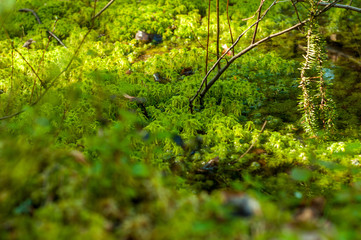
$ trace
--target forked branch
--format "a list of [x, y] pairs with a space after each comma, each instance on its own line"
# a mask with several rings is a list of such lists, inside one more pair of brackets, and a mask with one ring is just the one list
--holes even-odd
[[[278, 0], [274, 0], [273, 2], [268, 8], [262, 16], [254, 23], [246, 29], [243, 33], [239, 35], [235, 42], [221, 55], [216, 62], [206, 74], [202, 81], [200, 86], [198, 90], [194, 96], [189, 100], [189, 105], [192, 113], [193, 109], [193, 103], [194, 101], [197, 97], [202, 89], [203, 85], [206, 85], [206, 89], [208, 85], [209, 84], [204, 84], [207, 83], [207, 79], [211, 72], [215, 69], [218, 64], [227, 54], [230, 51], [235, 47], [240, 40], [250, 29], [261, 21], [267, 14], [272, 7], [276, 4]], [[235, 56], [233, 56], [228, 62], [225, 67], [221, 68], [218, 72], [216, 76], [219, 75], [219, 76], [227, 69], [231, 62], [235, 61]]]
[[[258, 24], [264, 18], [267, 13], [279, 0], [275, 0], [260, 18], [254, 23], [245, 30], [237, 39], [234, 43], [216, 62], [210, 69], [202, 80], [201, 84], [196, 93], [189, 101], [190, 110], [193, 112], [193, 103], [198, 96], [200, 96], [201, 102], [205, 95], [212, 86], [221, 76], [235, 60], [259, 45], [271, 39], [284, 34], [298, 28], [302, 26], [306, 23], [310, 21], [310, 19], [303, 20], [291, 27], [271, 35], [256, 42], [253, 42], [247, 47], [228, 60], [227, 64], [217, 72], [215, 76], [207, 83], [203, 89], [204, 84], [212, 71], [213, 71], [221, 60], [225, 57], [228, 52], [232, 50], [239, 41], [243, 35], [247, 32], [254, 26]], [[314, 17], [317, 17], [323, 13], [327, 11], [333, 7], [340, 5], [336, 4], [341, 0], [336, 0], [329, 3], [323, 4], [323, 1], [320, 5], [325, 7], [319, 11], [317, 13]], [[299, 0], [296, 2], [300, 2]]]

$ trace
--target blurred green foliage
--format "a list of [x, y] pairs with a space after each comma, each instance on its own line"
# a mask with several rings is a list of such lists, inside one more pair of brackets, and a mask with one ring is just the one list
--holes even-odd
[[[339, 115], [337, 123], [338, 130], [327, 134], [321, 131], [316, 138], [311, 138], [303, 132], [297, 107], [299, 70], [302, 53], [296, 46], [306, 44], [302, 32], [292, 33], [261, 46], [236, 61], [213, 87], [204, 99], [204, 110], [196, 103], [194, 115], [189, 112], [189, 98], [196, 92], [204, 73], [205, 50], [197, 41], [205, 43], [207, 29], [206, 2], [200, 0], [120, 1], [113, 4], [97, 20], [70, 67], [35, 105], [30, 105], [41, 96], [54, 79], [67, 65], [91, 25], [94, 1], [58, 1], [22, 0], [0, 2], [0, 15], [4, 25], [0, 32], [0, 117], [24, 110], [20, 115], [0, 122], [0, 239], [309, 239], [358, 239], [358, 224], [361, 217], [361, 165], [360, 118], [359, 69], [348, 62], [326, 62], [328, 76]], [[360, 14], [333, 9], [320, 20], [328, 23], [322, 30], [329, 41], [333, 33], [343, 37], [336, 41], [344, 49], [358, 51]], [[258, 37], [264, 37], [297, 22], [292, 5], [288, 2], [279, 2], [260, 25]], [[260, 3], [256, 1], [231, 1], [230, 14], [234, 36], [240, 35], [254, 19], [243, 20], [253, 15]], [[255, 199], [261, 208], [249, 219], [236, 214], [239, 209], [228, 203], [243, 202], [245, 198]], [[162, 35], [163, 43], [141, 43], [133, 38], [137, 30]], [[221, 43], [230, 45], [224, 1], [221, 5]], [[6, 29], [15, 47], [33, 67], [42, 81], [38, 80], [23, 58], [12, 49], [4, 29]], [[53, 30], [69, 48], [62, 47], [53, 39], [48, 43], [47, 28]], [[210, 52], [216, 51], [214, 34], [216, 23], [212, 11]], [[17, 12], [21, 8], [31, 8], [37, 12], [43, 23], [39, 25], [31, 13]], [[248, 32], [236, 50], [249, 44], [252, 34]], [[30, 38], [36, 41], [29, 50], [21, 47]], [[156, 72], [169, 83], [161, 84], [153, 79]], [[96, 13], [108, 2], [97, 1]], [[306, 17], [307, 11], [301, 7], [298, 14]], [[184, 70], [190, 68], [193, 74], [185, 76]], [[264, 132], [259, 130], [266, 119], [267, 123]]]

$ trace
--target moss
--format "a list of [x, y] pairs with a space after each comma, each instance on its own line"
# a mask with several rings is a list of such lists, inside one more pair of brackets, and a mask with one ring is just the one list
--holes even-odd
[[[203, 106], [196, 101], [193, 114], [189, 109], [189, 99], [197, 91], [204, 73], [205, 51], [198, 41], [205, 43], [207, 28], [205, 1], [181, 1], [177, 0], [143, 1], [128, 0], [113, 4], [96, 22], [69, 68], [47, 89], [56, 76], [64, 70], [90, 26], [93, 1], [72, 2], [66, 1], [23, 1], [17, 1], [17, 8], [32, 8], [37, 11], [44, 24], [39, 26], [30, 13], [11, 12], [4, 24], [17, 49], [35, 70], [36, 74], [17, 52], [13, 54], [6, 37], [0, 39], [0, 117], [24, 110], [17, 116], [0, 122], [0, 238], [55, 239], [295, 239], [311, 229], [317, 234], [334, 239], [355, 239], [354, 230], [359, 219], [361, 145], [359, 139], [358, 71], [352, 71], [342, 62], [339, 67], [328, 66], [331, 72], [329, 80], [339, 116], [337, 124], [341, 130], [316, 138], [311, 138], [303, 132], [297, 107], [299, 91], [298, 84], [300, 62], [293, 48], [298, 41], [299, 34], [292, 35], [287, 39], [278, 39], [245, 55], [231, 66], [205, 96]], [[259, 27], [260, 38], [298, 20], [291, 17], [294, 8], [290, 4], [279, 3]], [[246, 1], [231, 1], [230, 13], [235, 36], [243, 31], [253, 20], [243, 21], [252, 12], [256, 11], [259, 3]], [[226, 199], [239, 196], [257, 199], [262, 214], [245, 219], [235, 214]], [[297, 213], [315, 207], [311, 203], [320, 198], [325, 200], [325, 205], [318, 208], [322, 216], [312, 217], [308, 223], [297, 222]], [[141, 43], [133, 38], [138, 29], [163, 36], [163, 43]], [[58, 19], [54, 32], [67, 44], [68, 50], [51, 39], [49, 47], [45, 29], [52, 29], [57, 15]], [[334, 27], [344, 30], [345, 15], [338, 15], [325, 30], [327, 35]], [[222, 43], [230, 43], [224, 7], [222, 3]], [[30, 50], [21, 47], [29, 37], [36, 41]], [[346, 47], [354, 48], [352, 39], [342, 40]], [[97, 10], [101, 9], [108, 1], [97, 1]], [[215, 51], [214, 35], [211, 35], [210, 50]], [[324, 227], [324, 222], [332, 222], [334, 231]], [[154, 80], [155, 72], [165, 81], [161, 83]], [[268, 123], [262, 132], [261, 127], [266, 119]], [[245, 41], [250, 41], [252, 35], [245, 35]], [[356, 23], [353, 28], [357, 37], [358, 31]], [[208, 66], [215, 62], [212, 55]], [[211, 20], [211, 29], [217, 24]], [[356, 21], [357, 15], [349, 16]], [[190, 75], [183, 74], [186, 68]]]

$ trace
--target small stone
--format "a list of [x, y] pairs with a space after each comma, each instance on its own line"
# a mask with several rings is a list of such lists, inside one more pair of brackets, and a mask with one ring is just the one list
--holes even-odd
[[183, 68], [180, 74], [180, 75], [187, 76], [194, 74], [193, 69], [190, 67], [186, 67], [188, 68]]
[[163, 84], [169, 83], [169, 80], [162, 77], [161, 77], [159, 73], [158, 72], [154, 74], [153, 75], [153, 76], [156, 82]]
[[28, 40], [24, 43], [23, 47], [28, 48], [26, 49], [30, 49], [31, 44], [37, 41], [34, 41], [32, 38]]
[[225, 197], [224, 205], [232, 208], [232, 215], [238, 217], [242, 217], [246, 218], [254, 216], [261, 215], [262, 213], [260, 205], [258, 201], [253, 198], [250, 197], [246, 194], [239, 192], [223, 192], [223, 196]]
[[147, 33], [143, 31], [138, 31], [135, 36], [135, 39], [141, 41], [145, 42], [149, 42], [151, 41], [151, 37], [150, 34]]

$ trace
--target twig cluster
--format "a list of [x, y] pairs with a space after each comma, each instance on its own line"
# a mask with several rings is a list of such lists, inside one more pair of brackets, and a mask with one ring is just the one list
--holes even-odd
[[[29, 106], [33, 106], [37, 104], [46, 94], [52, 87], [56, 85], [57, 80], [59, 79], [61, 75], [67, 71], [71, 65], [73, 61], [78, 54], [87, 37], [91, 31], [94, 27], [94, 23], [95, 19], [99, 17], [101, 13], [102, 13], [116, 0], [111, 0], [105, 7], [92, 17], [90, 21], [91, 25], [78, 46], [75, 51], [66, 67], [56, 76], [52, 79], [46, 87], [42, 94], [33, 102]], [[40, 78], [37, 73], [31, 65], [20, 52], [15, 47], [4, 25], [4, 23], [2, 23], [2, 27], [7, 36], [8, 40], [11, 45], [12, 49], [16, 51], [22, 58], [31, 69], [34, 74], [36, 75], [40, 82], [43, 82]], [[19, 115], [25, 111], [26, 110], [21, 110], [17, 112], [9, 115], [8, 116], [0, 117], [0, 120], [5, 120]], [[96, 2], [95, 0], [94, 9], [94, 14], [95, 12], [96, 6]], [[41, 20], [37, 17], [38, 21], [39, 24], [39, 20], [41, 25]]]
[[[310, 17], [302, 21], [299, 15], [296, 4], [300, 2], [304, 2], [304, 0], [293, 0], [291, 1], [297, 15], [298, 23], [292, 26], [277, 33], [268, 36], [256, 42], [257, 29], [259, 24], [264, 18], [273, 6], [275, 6], [280, 0], [274, 0], [264, 13], [261, 13], [262, 6], [264, 5], [265, 0], [260, 0], [260, 5], [257, 11], [258, 15], [257, 21], [256, 21], [251, 25], [243, 32], [239, 35], [235, 42], [221, 55], [213, 65], [207, 72], [202, 80], [200, 86], [194, 96], [189, 99], [189, 103], [190, 111], [193, 112], [194, 102], [199, 96], [201, 104], [203, 103], [203, 99], [206, 94], [212, 86], [222, 75], [235, 60], [248, 52], [259, 45], [270, 40], [271, 39], [279, 36], [301, 27], [310, 21]], [[253, 27], [255, 27], [253, 36], [252, 41], [249, 46], [240, 51], [227, 61], [226, 65], [219, 69], [215, 76], [209, 81], [208, 80], [209, 75], [213, 72], [220, 62], [226, 56], [228, 52], [233, 50], [243, 36]], [[331, 2], [325, 2], [319, 1], [317, 4], [325, 7], [314, 13], [313, 17], [317, 17], [334, 7], [343, 8], [355, 11], [360, 13], [361, 9], [353, 7], [348, 5], [337, 4], [343, 0], [335, 0]], [[208, 59], [206, 57], [206, 62]]]

